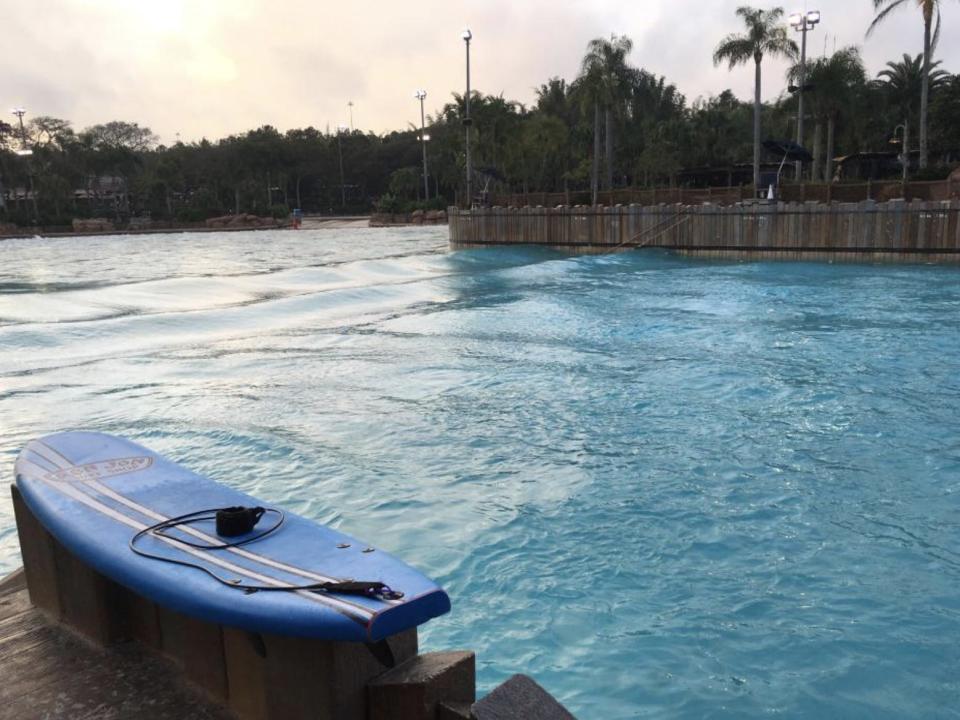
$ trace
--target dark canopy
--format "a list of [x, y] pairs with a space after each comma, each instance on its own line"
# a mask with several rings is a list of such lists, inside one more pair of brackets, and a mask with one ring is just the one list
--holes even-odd
[[807, 149], [795, 142], [787, 140], [767, 140], [763, 142], [763, 147], [772, 153], [788, 161], [813, 162], [813, 156]]

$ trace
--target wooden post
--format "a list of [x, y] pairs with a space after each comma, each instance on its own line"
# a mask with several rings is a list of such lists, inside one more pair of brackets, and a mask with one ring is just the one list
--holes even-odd
[[14, 485], [11, 489], [25, 572], [31, 601], [54, 619], [71, 627], [97, 644], [106, 645], [126, 639], [129, 635], [126, 619], [122, 610], [124, 605], [122, 588], [77, 558], [47, 531], [24, 502], [18, 488]]
[[369, 684], [369, 720], [435, 720], [439, 703], [470, 705], [475, 701], [475, 658], [473, 652], [446, 652], [422, 655], [412, 659], [383, 674]]
[[55, 541], [27, 507], [16, 485], [11, 485], [11, 492], [25, 575], [30, 599], [33, 605], [44, 611], [54, 619], [59, 619], [61, 614], [55, 558]]

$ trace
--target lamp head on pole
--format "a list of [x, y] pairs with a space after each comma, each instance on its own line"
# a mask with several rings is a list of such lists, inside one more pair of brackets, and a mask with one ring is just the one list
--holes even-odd
[[468, 43], [471, 41], [472, 37], [472, 33], [470, 29], [464, 29], [461, 36], [462, 36], [463, 40]]
[[427, 96], [427, 91], [419, 89], [414, 92], [414, 97], [419, 100], [424, 100]]
[[821, 21], [821, 13], [817, 10], [813, 10], [805, 13], [794, 13], [789, 16], [789, 25], [798, 31], [810, 30]]
[[33, 152], [27, 145], [26, 134], [23, 128], [23, 117], [27, 112], [26, 108], [19, 107], [11, 109], [11, 113], [19, 119], [22, 137], [21, 138], [21, 148], [17, 149], [14, 151], [17, 156], [31, 156]]

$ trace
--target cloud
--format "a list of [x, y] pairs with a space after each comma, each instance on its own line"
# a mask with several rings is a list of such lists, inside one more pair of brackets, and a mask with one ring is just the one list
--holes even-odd
[[[48, 0], [42, 13], [30, 3], [8, 3], [4, 11], [4, 42], [0, 54], [4, 74], [0, 103], [25, 106], [33, 113], [66, 117], [80, 127], [113, 119], [133, 120], [151, 127], [170, 143], [178, 132], [184, 139], [215, 138], [268, 123], [281, 128], [346, 124], [349, 101], [353, 101], [356, 127], [377, 132], [408, 127], [419, 111], [411, 92], [418, 87], [427, 88], [429, 113], [464, 89], [464, 47], [459, 31], [469, 25], [473, 31], [472, 72], [474, 88], [529, 104], [535, 100], [535, 88], [552, 76], [575, 78], [586, 43], [593, 37], [627, 33], [636, 42], [631, 61], [669, 79], [690, 99], [731, 88], [741, 97], [752, 97], [753, 70], [715, 68], [710, 57], [720, 37], [740, 29], [733, 11], [742, 0], [645, 0], [629, 4], [616, 0], [426, 0], [405, 4], [376, 0], [354, 3], [293, 0], [277, 3], [258, 0]], [[867, 42], [863, 34], [872, 17], [872, 3], [864, 0], [823, 3], [824, 21], [810, 37], [811, 56], [849, 44], [862, 45], [871, 75], [905, 52], [918, 53], [922, 47], [922, 21], [914, 6], [905, 8]], [[951, 42], [951, 24], [960, 21], [960, 7], [944, 6], [945, 32], [937, 55], [947, 69], [960, 71], [960, 43]], [[773, 98], [783, 91], [785, 66], [781, 60], [764, 64], [764, 97]]]

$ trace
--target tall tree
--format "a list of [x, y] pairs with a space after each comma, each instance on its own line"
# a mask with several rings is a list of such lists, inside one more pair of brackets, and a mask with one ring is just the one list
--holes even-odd
[[761, 65], [765, 56], [795, 59], [799, 51], [795, 42], [790, 39], [786, 28], [782, 23], [784, 10], [780, 7], [767, 11], [746, 6], [740, 6], [735, 13], [745, 22], [746, 34], [732, 34], [723, 39], [715, 50], [713, 59], [715, 66], [727, 61], [730, 70], [753, 59], [755, 66], [754, 121], [754, 187], [759, 191], [760, 179], [760, 146], [761, 124]]
[[910, 130], [912, 120], [915, 116], [918, 97], [922, 97], [920, 90], [924, 84], [934, 90], [949, 79], [949, 73], [938, 68], [940, 61], [932, 62], [927, 69], [921, 55], [913, 57], [905, 53], [901, 62], [888, 62], [887, 67], [878, 74], [879, 79], [891, 105], [898, 111], [903, 124], [903, 137], [902, 152], [905, 171], [908, 166]]
[[[832, 56], [817, 59], [806, 68], [804, 80], [814, 86], [812, 109], [817, 123], [815, 131], [813, 180], [819, 181], [818, 171], [821, 166], [822, 130], [825, 122], [827, 128], [826, 161], [824, 165], [823, 180], [829, 183], [833, 177], [832, 160], [834, 156], [836, 123], [843, 111], [851, 106], [851, 96], [866, 84], [866, 72], [859, 49], [855, 46], [850, 46], [837, 51]], [[799, 83], [802, 75], [800, 65], [794, 65], [787, 74], [791, 82]]]
[[[928, 115], [930, 84], [930, 75], [933, 68], [932, 54], [936, 47], [940, 35], [941, 19], [940, 8], [943, 0], [914, 0], [922, 13], [924, 25], [923, 71], [920, 106], [920, 169], [926, 168], [928, 163]], [[893, 11], [909, 4], [909, 0], [873, 0], [874, 8], [878, 13], [867, 30], [868, 37]], [[934, 17], [937, 22], [934, 27]]]
[[610, 39], [597, 38], [588, 42], [587, 51], [582, 61], [582, 76], [585, 81], [588, 102], [592, 102], [594, 114], [594, 153], [592, 185], [595, 203], [599, 169], [600, 129], [601, 109], [604, 119], [606, 173], [606, 189], [612, 189], [613, 170], [614, 124], [615, 116], [627, 97], [630, 71], [625, 60], [634, 46], [630, 37], [612, 35]]

